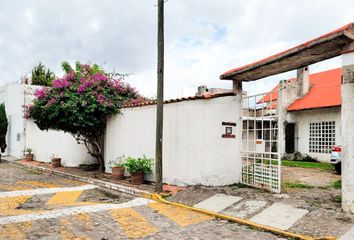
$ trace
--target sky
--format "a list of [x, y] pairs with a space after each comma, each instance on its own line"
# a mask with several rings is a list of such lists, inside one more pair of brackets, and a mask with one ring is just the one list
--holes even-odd
[[[199, 84], [211, 87], [231, 88], [231, 81], [219, 80], [219, 76], [225, 71], [263, 58], [301, 43], [354, 21], [354, 0], [247, 0], [168, 0], [165, 4], [165, 99], [194, 95]], [[157, 0], [10, 0], [0, 2], [0, 67], [1, 71], [0, 85], [10, 82], [18, 82], [24, 75], [29, 74], [34, 66], [41, 62], [54, 71], [59, 77], [63, 74], [60, 68], [61, 62], [66, 60], [72, 63], [76, 61], [101, 64], [107, 71], [114, 71], [131, 74], [126, 80], [138, 89], [144, 96], [156, 97], [157, 35]], [[293, 71], [244, 84], [244, 88], [250, 95], [268, 91], [280, 80], [296, 76]], [[310, 66], [310, 72], [316, 72], [341, 66], [339, 57]]]

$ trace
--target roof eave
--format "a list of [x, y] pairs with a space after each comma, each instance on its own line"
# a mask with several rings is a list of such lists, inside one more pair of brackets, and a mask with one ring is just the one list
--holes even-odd
[[323, 106], [315, 107], [307, 108], [291, 109], [287, 109], [287, 112], [295, 112], [299, 111], [312, 110], [323, 109], [335, 107], [341, 107], [341, 104], [337, 105], [335, 105]]
[[354, 22], [339, 29], [307, 42], [285, 51], [248, 65], [228, 71], [220, 76], [220, 80], [249, 81], [253, 81], [258, 79], [285, 72], [301, 68], [308, 65], [331, 58], [341, 55], [350, 44], [354, 42]]

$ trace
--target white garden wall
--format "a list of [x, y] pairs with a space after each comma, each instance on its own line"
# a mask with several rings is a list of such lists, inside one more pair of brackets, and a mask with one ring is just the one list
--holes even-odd
[[335, 121], [335, 140], [336, 144], [341, 145], [341, 116], [340, 107], [332, 107], [330, 108], [319, 109], [311, 110], [297, 111], [291, 112], [292, 118], [296, 121], [297, 129], [297, 151], [298, 151], [304, 154], [308, 154], [313, 157], [317, 158], [320, 162], [328, 162], [329, 164], [331, 158], [331, 154], [315, 153], [309, 152], [309, 139], [310, 123], [318, 122], [331, 121]]
[[22, 107], [25, 101], [24, 96], [24, 92], [27, 86], [23, 85], [10, 83], [2, 86], [1, 97], [1, 102], [5, 103], [6, 112], [8, 119], [9, 124], [8, 128], [7, 139], [7, 144], [8, 146], [5, 154], [20, 158], [23, 156], [23, 151], [25, 142], [24, 139], [24, 121]]
[[62, 159], [62, 165], [74, 167], [79, 166], [79, 164], [92, 163], [97, 162], [87, 152], [86, 148], [82, 145], [77, 144], [76, 140], [70, 134], [59, 131], [41, 131], [32, 120], [27, 120], [26, 129], [26, 147], [34, 150], [35, 159], [39, 161], [45, 162], [49, 162], [51, 161], [50, 157], [54, 154]]
[[[171, 184], [182, 185], [202, 184], [207, 185], [224, 185], [239, 182], [240, 174], [240, 136], [237, 136], [240, 117], [240, 105], [239, 96], [229, 96], [209, 99], [184, 101], [164, 105], [164, 133], [163, 168], [164, 182]], [[107, 126], [105, 156], [106, 162], [120, 156], [130, 156], [137, 157], [145, 155], [154, 159], [155, 154], [155, 131], [156, 105], [128, 108], [123, 109], [121, 114], [109, 120]], [[221, 138], [225, 130], [225, 126], [222, 126], [222, 122], [237, 122], [237, 127], [233, 129], [237, 138]], [[109, 165], [106, 171], [110, 171]]]

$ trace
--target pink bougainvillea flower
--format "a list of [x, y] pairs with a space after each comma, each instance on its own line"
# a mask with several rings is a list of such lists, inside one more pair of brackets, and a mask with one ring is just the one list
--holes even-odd
[[56, 99], [55, 98], [51, 98], [47, 103], [46, 105], [48, 106], [51, 105], [56, 102]]
[[36, 90], [34, 94], [35, 96], [35, 97], [39, 98], [43, 98], [46, 94], [47, 92], [46, 88], [40, 88]]
[[84, 92], [86, 88], [85, 87], [84, 85], [80, 85], [78, 88], [77, 92], [80, 93]]
[[100, 104], [103, 104], [105, 100], [105, 96], [104, 98], [103, 94], [99, 93], [101, 94], [98, 94], [97, 99]]
[[107, 81], [108, 79], [106, 75], [101, 73], [97, 73], [93, 75], [92, 78], [94, 81]]
[[52, 87], [57, 88], [63, 88], [69, 86], [69, 83], [67, 79], [65, 78], [57, 78], [59, 79], [55, 79], [52, 84]]

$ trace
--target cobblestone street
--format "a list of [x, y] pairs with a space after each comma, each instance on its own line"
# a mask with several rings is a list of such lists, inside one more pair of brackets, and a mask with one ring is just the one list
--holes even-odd
[[137, 197], [104, 189], [76, 181], [48, 174], [25, 170], [6, 163], [0, 163], [0, 239], [130, 239], [247, 239], [282, 239], [277, 236], [226, 221], [215, 219], [203, 214]]

